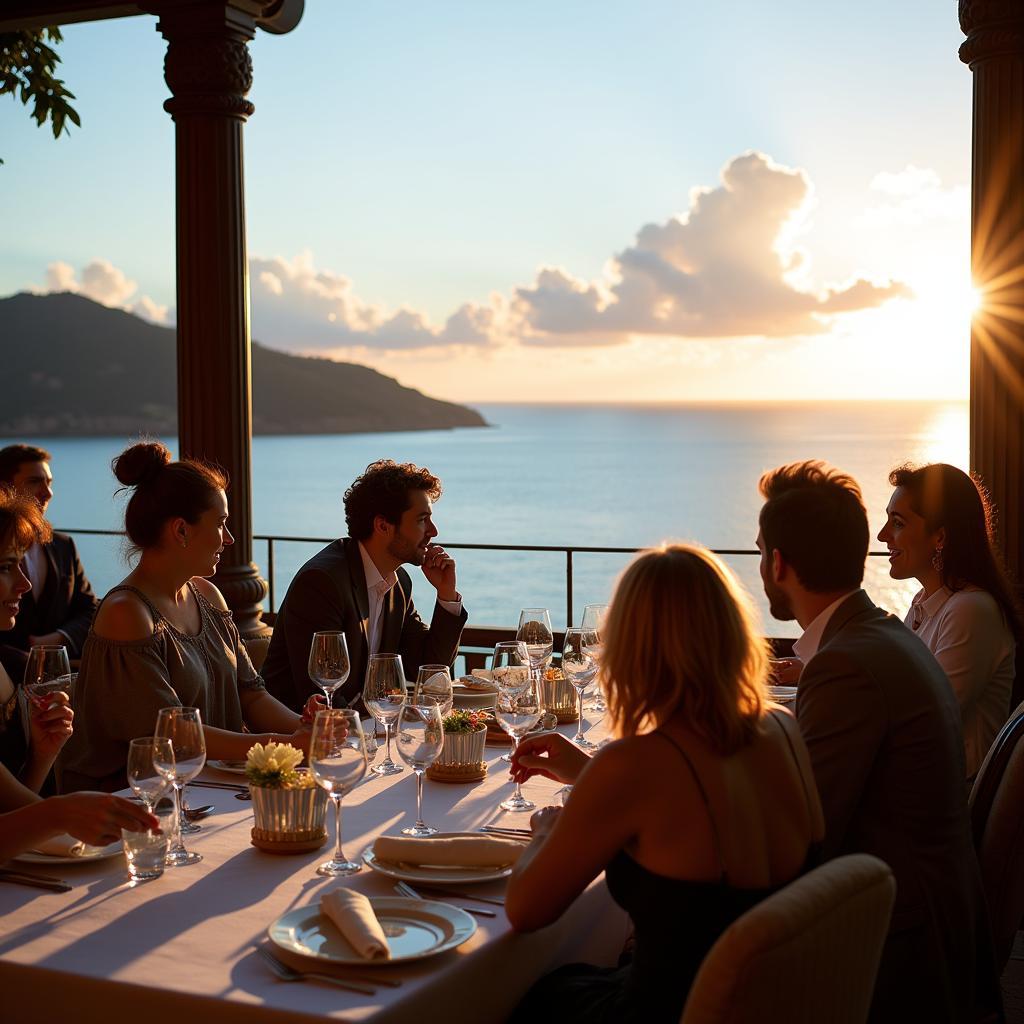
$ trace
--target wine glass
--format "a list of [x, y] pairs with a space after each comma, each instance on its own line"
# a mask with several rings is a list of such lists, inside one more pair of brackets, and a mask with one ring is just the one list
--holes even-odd
[[553, 646], [553, 636], [549, 611], [545, 608], [526, 608], [521, 611], [516, 639], [526, 644], [529, 655], [530, 667], [536, 675], [541, 671], [552, 654]]
[[439, 705], [442, 719], [451, 712], [453, 704], [453, 683], [448, 665], [435, 665], [423, 665], [419, 667], [412, 700], [417, 701], [427, 697]]
[[173, 835], [165, 863], [169, 866], [182, 866], [196, 863], [202, 859], [200, 854], [186, 850], [182, 838], [182, 792], [187, 782], [199, 774], [206, 760], [205, 738], [199, 709], [186, 707], [169, 707], [159, 710], [154, 734], [155, 738], [164, 738], [170, 741], [172, 756], [169, 761], [163, 758], [167, 748], [154, 747], [153, 758], [155, 767], [172, 785], [175, 804]]
[[422, 812], [423, 773], [440, 755], [444, 742], [441, 706], [429, 696], [417, 701], [415, 697], [402, 707], [397, 720], [397, 748], [402, 759], [415, 772], [417, 788], [417, 815], [415, 825], [401, 829], [403, 834], [418, 837], [436, 834], [439, 829], [424, 824]]
[[68, 692], [71, 685], [71, 672], [67, 648], [62, 645], [34, 645], [30, 650], [25, 668], [23, 687], [32, 712], [36, 713], [49, 707], [48, 695], [59, 691]]
[[391, 727], [397, 718], [406, 699], [405, 679], [400, 654], [376, 654], [369, 659], [363, 693], [363, 701], [368, 711], [385, 727], [386, 755], [384, 760], [372, 769], [378, 775], [387, 776], [403, 772], [403, 768], [391, 759]]
[[[523, 736], [539, 722], [543, 712], [539, 697], [539, 691], [530, 653], [525, 643], [503, 641], [496, 645], [492, 660], [492, 680], [497, 686], [496, 719], [504, 730], [509, 733], [515, 747]], [[536, 805], [522, 796], [520, 783], [516, 783], [514, 795], [499, 805], [507, 811], [524, 811], [533, 809]]]
[[[606, 604], [587, 604], [584, 609], [580, 628], [596, 633], [597, 639], [592, 651], [595, 660], [600, 664], [600, 656], [603, 650], [603, 633], [605, 622], [610, 606]], [[592, 710], [603, 712], [607, 709], [599, 681], [594, 698], [590, 706]]]
[[127, 779], [134, 794], [141, 799], [150, 813], [167, 791], [169, 784], [168, 780], [156, 767], [156, 761], [166, 764], [173, 764], [175, 759], [171, 742], [167, 737], [152, 737], [133, 738], [130, 742], [127, 764]]
[[598, 664], [594, 651], [598, 644], [598, 635], [595, 631], [574, 627], [566, 630], [561, 661], [562, 670], [569, 683], [573, 686], [577, 693], [578, 727], [572, 742], [583, 749], [596, 749], [597, 745], [585, 739], [583, 706], [585, 689], [596, 679]]
[[333, 693], [349, 678], [350, 662], [345, 633], [338, 631], [321, 631], [313, 633], [308, 663], [308, 675], [324, 691], [330, 709], [332, 705]]
[[335, 807], [336, 841], [333, 858], [317, 867], [317, 874], [333, 877], [354, 874], [361, 870], [361, 863], [346, 860], [341, 843], [341, 806], [343, 795], [354, 787], [366, 774], [367, 761], [364, 737], [358, 713], [351, 709], [328, 709], [317, 712], [311, 732], [308, 760], [310, 769], [316, 782], [327, 791]]

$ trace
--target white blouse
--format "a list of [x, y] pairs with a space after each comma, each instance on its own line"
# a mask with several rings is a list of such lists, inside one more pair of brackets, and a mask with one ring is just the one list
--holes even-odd
[[998, 604], [990, 593], [972, 585], [954, 592], [944, 586], [925, 600], [923, 589], [914, 597], [905, 621], [931, 650], [948, 677], [959, 702], [962, 718], [967, 776], [973, 779], [1000, 729], [1009, 716], [1014, 670], [1015, 643], [1009, 627]]

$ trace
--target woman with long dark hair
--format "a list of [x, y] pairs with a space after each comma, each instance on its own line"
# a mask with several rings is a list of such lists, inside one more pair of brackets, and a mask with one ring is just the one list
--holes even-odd
[[201, 710], [208, 756], [241, 760], [254, 742], [285, 741], [306, 748], [309, 734], [304, 724], [324, 699], [312, 696], [301, 717], [268, 694], [246, 651], [222, 594], [208, 578], [215, 574], [223, 549], [234, 542], [228, 528], [227, 479], [217, 467], [194, 460], [171, 461], [167, 447], [158, 443], [139, 443], [127, 449], [114, 462], [115, 476], [132, 493], [125, 512], [125, 531], [138, 552], [138, 562], [123, 582], [112, 589], [101, 604], [85, 645], [76, 691], [77, 728], [62, 760], [64, 789], [123, 787], [130, 739], [152, 733], [159, 709], [174, 705], [195, 706]]
[[928, 646], [945, 671], [959, 700], [963, 727], [967, 777], [972, 780], [1010, 710], [1016, 641], [1021, 637], [1021, 614], [992, 539], [992, 511], [986, 492], [970, 476], [954, 466], [938, 463], [917, 467], [902, 465], [891, 472], [888, 480], [895, 489], [887, 507], [887, 522], [877, 537], [890, 548], [890, 575], [896, 579], [915, 579], [921, 584], [904, 621]]

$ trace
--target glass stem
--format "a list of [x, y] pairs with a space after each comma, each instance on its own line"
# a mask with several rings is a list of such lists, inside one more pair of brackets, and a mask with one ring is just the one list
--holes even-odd
[[386, 750], [385, 765], [392, 765], [391, 750], [391, 724], [388, 720], [384, 722], [386, 745]]
[[336, 844], [333, 861], [341, 864], [345, 859], [342, 849], [341, 833], [341, 817], [342, 793], [335, 794], [332, 790], [331, 797], [334, 804], [335, 814], [336, 836]]
[[[518, 800], [522, 799], [521, 786], [517, 780], [515, 788], [515, 794], [514, 799]], [[513, 761], [519, 745], [521, 737], [513, 737], [515, 742], [513, 748], [512, 755]]]
[[184, 852], [185, 848], [182, 838], [181, 827], [182, 804], [181, 793], [183, 788], [176, 780], [172, 785], [174, 804], [174, 808], [172, 834], [170, 838], [170, 852], [175, 853], [180, 852]]
[[327, 701], [328, 709], [333, 709], [333, 690], [324, 690]]
[[423, 769], [413, 769], [416, 777], [417, 793], [417, 816], [416, 827], [421, 828], [425, 827], [422, 814], [423, 775]]
[[584, 736], [583, 724], [584, 718], [584, 691], [582, 687], [577, 690], [578, 729], [573, 740], [578, 743], [583, 740]]

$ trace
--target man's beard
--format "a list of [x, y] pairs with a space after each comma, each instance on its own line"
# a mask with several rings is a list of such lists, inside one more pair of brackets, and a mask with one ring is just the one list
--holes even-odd
[[394, 558], [399, 559], [401, 563], [419, 566], [423, 564], [425, 556], [425, 550], [415, 546], [406, 541], [394, 539], [388, 547], [388, 553]]
[[788, 597], [776, 584], [763, 580], [764, 591], [769, 601], [770, 612], [773, 618], [780, 621], [793, 621], [796, 617]]

